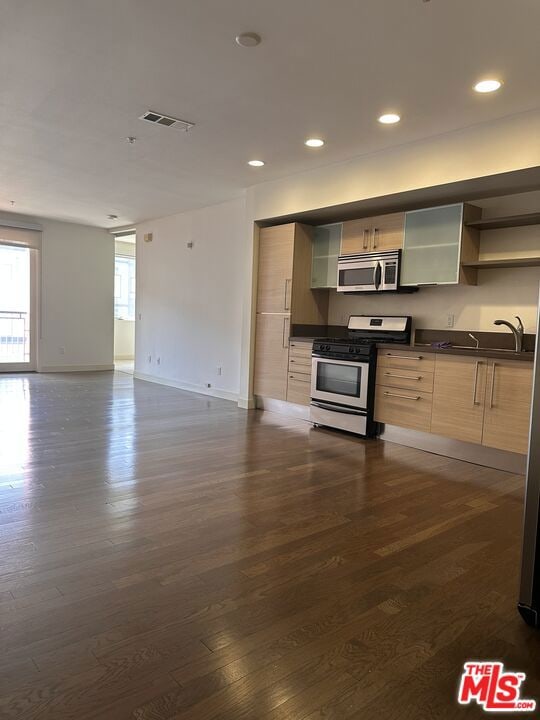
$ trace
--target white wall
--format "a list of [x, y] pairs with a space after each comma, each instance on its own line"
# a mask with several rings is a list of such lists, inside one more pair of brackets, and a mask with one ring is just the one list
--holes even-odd
[[[540, 110], [510, 116], [488, 124], [482, 124], [365, 156], [356, 157], [347, 162], [318, 168], [289, 177], [253, 186], [246, 193], [246, 218], [243, 237], [246, 260], [249, 269], [245, 274], [240, 404], [246, 408], [252, 401], [251, 383], [254, 336], [256, 244], [254, 240], [253, 224], [256, 220], [349, 202], [521, 169], [540, 165]], [[510, 302], [513, 283], [517, 283], [516, 289], [519, 294], [521, 282], [516, 275], [509, 276], [507, 295]], [[533, 283], [534, 270], [526, 282]], [[438, 295], [442, 304], [448, 299]], [[463, 313], [462, 322], [468, 322], [468, 318]], [[427, 298], [423, 292], [417, 298]], [[494, 312], [500, 312], [499, 308], [494, 307]]]
[[[243, 286], [246, 270], [243, 233], [245, 225], [245, 203], [243, 198], [214, 206], [142, 223], [137, 228], [137, 315], [135, 372], [137, 376], [222, 397], [237, 399], [239, 390]], [[143, 242], [143, 235], [153, 232], [153, 242]], [[193, 243], [192, 250], [187, 247], [188, 241]], [[218, 375], [218, 367], [222, 367], [222, 374]]]
[[107, 230], [99, 228], [35, 217], [4, 213], [2, 218], [40, 224], [43, 228], [42, 239], [40, 285], [40, 309], [41, 315], [38, 346], [38, 369], [43, 371], [81, 369], [112, 369], [113, 357], [113, 299], [114, 245], [113, 238]]
[[[114, 356], [115, 360], [130, 360], [134, 358], [135, 354], [135, 321], [114, 318]], [[115, 240], [115, 254], [132, 257], [136, 256], [136, 244]]]

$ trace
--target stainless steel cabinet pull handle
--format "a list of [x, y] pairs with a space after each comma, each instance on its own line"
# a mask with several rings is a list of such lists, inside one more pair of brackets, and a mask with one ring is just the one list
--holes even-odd
[[287, 329], [287, 323], [289, 322], [289, 318], [288, 317], [284, 317], [283, 327], [283, 331], [282, 344], [283, 348], [288, 348], [289, 346], [289, 341], [288, 337], [289, 333]]
[[284, 308], [286, 311], [290, 310], [289, 293], [289, 289], [290, 283], [293, 281], [290, 279], [285, 279], [285, 291], [284, 304]]
[[475, 364], [475, 373], [473, 387], [473, 405], [477, 405], [481, 404], [477, 401], [477, 394], [478, 376], [478, 372], [480, 363], [478, 360]]
[[387, 396], [396, 397], [410, 400], [417, 401], [421, 399], [420, 396], [414, 396], [414, 397], [406, 395], [384, 391], [384, 395]]
[[395, 354], [390, 353], [386, 353], [386, 356], [389, 357], [402, 359], [413, 360], [422, 360], [424, 356], [406, 356]]
[[494, 405], [493, 401], [494, 399], [495, 376], [495, 373], [497, 364], [494, 362], [492, 366], [493, 367], [492, 378], [490, 394], [490, 397], [489, 408], [492, 409]]
[[383, 373], [389, 377], [394, 377], [398, 378], [409, 379], [419, 381], [422, 379], [422, 376], [412, 376], [395, 373], [387, 372]]
[[379, 229], [378, 228], [374, 228], [373, 231], [373, 249], [376, 249], [378, 245], [379, 231]]
[[369, 229], [364, 229], [363, 236], [363, 249], [367, 249], [368, 248], [369, 236]]

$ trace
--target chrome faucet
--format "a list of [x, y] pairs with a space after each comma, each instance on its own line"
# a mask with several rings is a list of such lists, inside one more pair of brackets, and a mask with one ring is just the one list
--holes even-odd
[[518, 321], [517, 327], [512, 324], [508, 321], [499, 319], [494, 321], [494, 325], [505, 325], [511, 330], [514, 335], [515, 341], [515, 352], [522, 352], [523, 346], [524, 327], [520, 317], [519, 316], [515, 316]]

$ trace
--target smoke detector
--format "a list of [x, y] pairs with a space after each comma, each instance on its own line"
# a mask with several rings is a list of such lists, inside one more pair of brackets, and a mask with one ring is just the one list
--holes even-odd
[[243, 47], [254, 47], [260, 44], [262, 38], [257, 33], [251, 32], [245, 32], [237, 35], [235, 39], [237, 44]]
[[189, 130], [194, 127], [194, 123], [193, 123], [169, 116], [150, 110], [139, 117], [140, 119], [153, 124], [176, 129], [187, 132]]

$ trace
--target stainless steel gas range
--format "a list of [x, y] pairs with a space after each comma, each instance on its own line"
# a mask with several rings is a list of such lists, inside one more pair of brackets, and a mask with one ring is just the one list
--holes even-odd
[[410, 344], [411, 316], [374, 316], [356, 315], [349, 318], [347, 336], [342, 338], [318, 338], [313, 343], [310, 419], [315, 426], [328, 426], [372, 438], [377, 432], [377, 424], [373, 421], [377, 343]]

